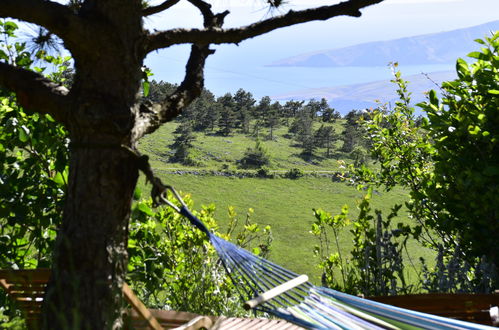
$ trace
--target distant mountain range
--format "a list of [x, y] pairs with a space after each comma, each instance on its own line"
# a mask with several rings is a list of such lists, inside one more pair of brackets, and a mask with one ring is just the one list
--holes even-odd
[[386, 41], [370, 42], [343, 48], [319, 51], [295, 56], [273, 62], [270, 66], [328, 67], [357, 66], [385, 66], [390, 62], [398, 62], [402, 65], [416, 65], [435, 64], [454, 63], [458, 57], [462, 57], [469, 52], [477, 47], [473, 40], [478, 38], [482, 38], [491, 31], [499, 30], [499, 20], [476, 26], [445, 32], [409, 37]]
[[[272, 99], [284, 101], [291, 100], [305, 100], [326, 98], [331, 106], [344, 115], [352, 109], [363, 109], [377, 106], [376, 99], [383, 103], [394, 103], [398, 98], [396, 92], [397, 86], [388, 80], [383, 80], [368, 83], [303, 90], [280, 95], [273, 96]], [[431, 89], [438, 90], [440, 84], [444, 81], [452, 80], [456, 78], [456, 73], [452, 71], [443, 71], [426, 74], [421, 74], [404, 77], [402, 78], [408, 81], [408, 90], [412, 93], [411, 97], [414, 104], [425, 100], [425, 93]]]

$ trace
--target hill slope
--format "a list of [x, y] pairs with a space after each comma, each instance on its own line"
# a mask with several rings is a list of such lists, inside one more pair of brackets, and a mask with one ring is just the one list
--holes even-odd
[[453, 63], [457, 59], [476, 47], [474, 40], [499, 29], [499, 20], [477, 26], [444, 32], [403, 38], [399, 39], [366, 43], [338, 49], [320, 51], [299, 55], [273, 62], [268, 66], [287, 66], [320, 67], [365, 66], [384, 66], [388, 63], [397, 61], [404, 65], [413, 65], [434, 64]]

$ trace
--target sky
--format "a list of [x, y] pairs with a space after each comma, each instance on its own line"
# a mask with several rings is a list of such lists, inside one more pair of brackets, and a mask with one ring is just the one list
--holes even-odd
[[[292, 56], [324, 49], [333, 49], [371, 41], [387, 40], [415, 35], [441, 32], [481, 24], [499, 19], [499, 0], [386, 0], [382, 3], [363, 9], [361, 18], [339, 17], [325, 21], [305, 23], [295, 26], [283, 28], [243, 42], [238, 45], [215, 45], [216, 53], [208, 58], [205, 71], [206, 87], [218, 95], [228, 92], [234, 92], [240, 87], [252, 92], [256, 97], [279, 94], [299, 89], [322, 87], [326, 84], [333, 85], [351, 84], [373, 80], [379, 77], [375, 74], [341, 72], [341, 76], [329, 81], [320, 78], [321, 72], [317, 72], [317, 84], [309, 77], [314, 76], [314, 72], [293, 68], [276, 70], [265, 66], [273, 61]], [[334, 3], [339, 1], [311, 0], [288, 0], [289, 4], [282, 10], [271, 12], [265, 5], [265, 1], [257, 0], [210, 0], [215, 12], [228, 9], [232, 12], [227, 16], [225, 27], [241, 26], [285, 12], [290, 9], [295, 10]], [[146, 62], [154, 74], [153, 79], [179, 83], [183, 77], [185, 64], [190, 46], [176, 46], [149, 55]], [[147, 28], [159, 30], [180, 27], [201, 27], [202, 19], [199, 13], [184, 0], [164, 13], [147, 18], [146, 23]], [[308, 76], [305, 85], [301, 82], [300, 75]]]

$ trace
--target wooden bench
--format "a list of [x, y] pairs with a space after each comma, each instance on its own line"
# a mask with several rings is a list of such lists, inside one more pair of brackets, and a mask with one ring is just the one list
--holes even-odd
[[492, 325], [492, 321], [489, 312], [490, 308], [494, 306], [499, 306], [499, 294], [451, 294], [432, 293], [428, 294], [417, 294], [396, 296], [368, 297], [368, 299], [403, 308], [460, 320], [488, 325]]

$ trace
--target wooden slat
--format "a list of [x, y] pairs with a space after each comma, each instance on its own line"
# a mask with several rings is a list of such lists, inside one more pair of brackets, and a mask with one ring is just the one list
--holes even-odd
[[51, 271], [48, 269], [43, 268], [41, 269], [17, 270], [0, 270], [0, 278], [4, 279], [8, 282], [15, 283], [47, 283], [50, 277]]
[[156, 319], [146, 307], [135, 295], [127, 284], [123, 282], [123, 292], [126, 299], [132, 306], [147, 322], [150, 327], [155, 330], [163, 330], [162, 326], [159, 323]]
[[491, 306], [499, 306], [499, 294], [416, 294], [414, 295], [376, 297], [369, 297], [368, 299], [403, 308], [446, 317], [458, 319], [473, 322], [491, 325], [491, 319], [488, 311]]

